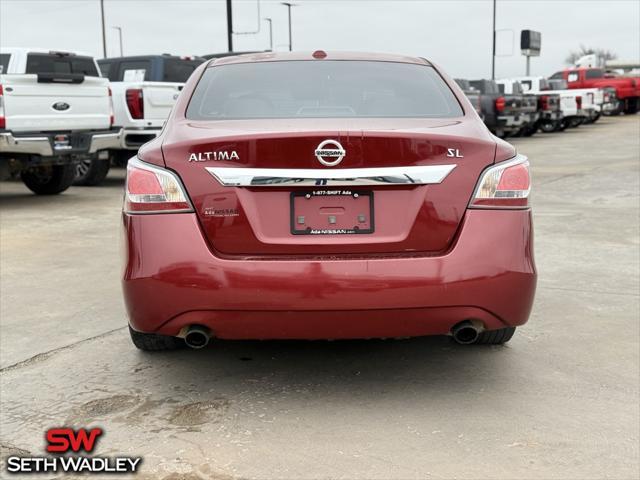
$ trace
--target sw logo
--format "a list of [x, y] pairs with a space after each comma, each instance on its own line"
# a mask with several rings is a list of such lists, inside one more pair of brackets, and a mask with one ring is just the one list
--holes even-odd
[[89, 453], [93, 451], [98, 438], [103, 432], [101, 428], [94, 428], [90, 430], [84, 429], [80, 429], [76, 431], [70, 428], [56, 428], [46, 431], [46, 439], [48, 443], [46, 450], [52, 453], [68, 452], [70, 450], [76, 453], [83, 450]]
[[[141, 462], [142, 457], [93, 457], [80, 454], [81, 455], [64, 455], [24, 457], [13, 456], [6, 458], [7, 473], [99, 473], [126, 474], [135, 473]], [[82, 451], [88, 453], [93, 452], [99, 439], [104, 433], [103, 429], [99, 428], [86, 429], [82, 428], [76, 430], [66, 427], [49, 429], [44, 436], [47, 442], [46, 451], [55, 454], [63, 454], [72, 452], [76, 454]]]

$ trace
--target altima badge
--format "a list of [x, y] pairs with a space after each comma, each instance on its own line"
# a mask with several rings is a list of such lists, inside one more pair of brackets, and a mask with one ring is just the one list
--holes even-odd
[[[335, 166], [340, 163], [346, 154], [346, 152], [340, 143], [331, 139], [327, 139], [320, 143], [316, 149], [315, 152], [316, 157], [320, 163], [326, 166]], [[328, 159], [336, 159], [334, 160], [326, 160]]]
[[191, 153], [188, 161], [191, 162], [222, 161], [238, 161], [239, 157], [238, 153], [234, 150], [232, 151], [211, 151], [207, 152]]

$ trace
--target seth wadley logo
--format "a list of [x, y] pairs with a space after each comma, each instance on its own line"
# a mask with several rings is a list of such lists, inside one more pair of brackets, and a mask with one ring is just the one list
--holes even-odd
[[82, 428], [75, 430], [63, 427], [49, 429], [46, 433], [45, 438], [47, 442], [46, 452], [56, 454], [66, 454], [71, 452], [78, 454], [81, 450], [87, 454], [63, 456], [35, 456], [31, 457], [11, 456], [6, 459], [7, 473], [89, 473], [116, 474], [135, 473], [141, 462], [142, 457], [94, 457], [89, 455], [94, 449], [100, 436], [105, 432], [100, 428], [86, 429]]

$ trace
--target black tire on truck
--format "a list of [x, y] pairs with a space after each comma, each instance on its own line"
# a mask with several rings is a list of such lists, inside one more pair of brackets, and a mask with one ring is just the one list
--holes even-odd
[[560, 123], [559, 121], [554, 122], [552, 121], [545, 121], [547, 122], [542, 122], [539, 127], [542, 132], [546, 133], [550, 133], [558, 130]]
[[628, 98], [625, 104], [624, 113], [627, 114], [634, 114], [638, 112], [639, 102], [639, 98], [637, 97], [630, 97], [632, 98]]
[[96, 157], [92, 157], [81, 160], [76, 166], [76, 175], [73, 184], [79, 186], [95, 186], [101, 184], [108, 174], [110, 167], [110, 159], [99, 159]]
[[617, 116], [621, 114], [624, 109], [625, 103], [624, 101], [620, 100], [618, 100], [616, 107], [616, 108], [608, 112], [607, 115], [612, 116]]
[[173, 350], [183, 348], [187, 345], [182, 338], [155, 334], [142, 333], [134, 330], [129, 325], [129, 330], [132, 341], [136, 348], [146, 351], [152, 351]]
[[74, 164], [67, 164], [65, 165], [51, 165], [32, 167], [26, 169], [21, 172], [21, 178], [24, 184], [34, 193], [40, 195], [52, 195], [61, 193], [70, 187], [75, 179], [76, 169]]

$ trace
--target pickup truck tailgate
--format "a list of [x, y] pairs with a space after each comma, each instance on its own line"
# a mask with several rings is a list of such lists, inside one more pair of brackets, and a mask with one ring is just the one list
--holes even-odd
[[180, 83], [152, 82], [144, 82], [142, 86], [144, 94], [144, 116], [146, 120], [153, 120], [157, 119], [166, 120], [170, 113], [172, 108], [178, 97], [179, 93], [182, 89], [184, 84]]
[[110, 127], [110, 115], [111, 111], [107, 79], [87, 76], [81, 83], [58, 83], [38, 82], [38, 76], [34, 74], [25, 74], [21, 75], [0, 75], [0, 83], [3, 87], [6, 124], [6, 128], [15, 132], [26, 131], [53, 131], [76, 130], [106, 129]]

